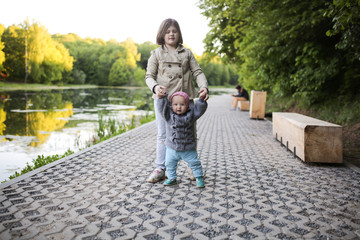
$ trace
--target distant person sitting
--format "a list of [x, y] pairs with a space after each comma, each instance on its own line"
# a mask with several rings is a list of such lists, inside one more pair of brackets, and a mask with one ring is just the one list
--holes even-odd
[[237, 89], [238, 93], [237, 95], [232, 94], [233, 98], [232, 105], [232, 109], [230, 110], [236, 110], [237, 105], [238, 101], [247, 101], [249, 100], [249, 96], [247, 91], [242, 87], [239, 85], [238, 84], [235, 88]]

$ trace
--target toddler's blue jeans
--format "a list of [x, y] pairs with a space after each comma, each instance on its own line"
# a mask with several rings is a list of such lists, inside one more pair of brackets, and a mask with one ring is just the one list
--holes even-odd
[[[158, 99], [155, 99], [154, 102], [155, 113], [156, 119], [156, 123], [158, 131], [157, 136], [157, 151], [155, 165], [156, 163], [156, 168], [160, 168], [164, 170], [165, 170], [165, 162], [166, 148], [165, 144], [166, 136], [166, 123], [164, 119], [158, 111]], [[196, 123], [195, 121], [195, 126], [194, 131], [195, 129], [194, 135], [196, 139]], [[189, 105], [194, 104], [192, 100], [191, 100]]]
[[176, 179], [177, 177], [176, 171], [177, 169], [178, 162], [182, 159], [186, 162], [187, 162], [189, 166], [193, 171], [194, 177], [198, 177], [203, 176], [202, 167], [201, 162], [199, 158], [196, 150], [180, 151], [176, 151], [168, 147], [166, 147], [166, 163], [165, 161], [166, 169], [166, 174], [168, 179]]

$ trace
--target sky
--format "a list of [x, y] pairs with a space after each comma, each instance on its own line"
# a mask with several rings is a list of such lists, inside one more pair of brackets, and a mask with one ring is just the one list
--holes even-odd
[[208, 25], [208, 20], [201, 13], [202, 10], [196, 7], [198, 0], [95, 0], [3, 0], [1, 4], [0, 23], [6, 27], [23, 23], [26, 18], [30, 19], [30, 24], [34, 22], [38, 22], [47, 29], [50, 34], [60, 33], [61, 34], [74, 33], [83, 38], [89, 37], [94, 38], [100, 38], [106, 41], [111, 39], [115, 39], [119, 42], [125, 41], [128, 38], [132, 38], [135, 42], [140, 44], [149, 41], [156, 43], [156, 35], [159, 27], [162, 21], [167, 18], [173, 18], [177, 20], [180, 26], [183, 37], [184, 44], [191, 48], [196, 55], [201, 55], [204, 50], [203, 40], [210, 29]]

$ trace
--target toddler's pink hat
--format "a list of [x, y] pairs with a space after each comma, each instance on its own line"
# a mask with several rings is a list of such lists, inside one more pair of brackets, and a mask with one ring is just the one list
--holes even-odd
[[179, 92], [176, 92], [171, 95], [170, 102], [172, 102], [173, 97], [176, 96], [180, 96], [184, 97], [186, 102], [186, 106], [189, 106], [189, 97], [187, 93], [181, 91], [177, 91]]

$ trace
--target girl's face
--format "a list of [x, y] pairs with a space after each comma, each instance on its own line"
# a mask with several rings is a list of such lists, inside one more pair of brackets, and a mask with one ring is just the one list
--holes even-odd
[[177, 95], [172, 98], [172, 100], [171, 104], [173, 112], [178, 115], [181, 115], [185, 113], [187, 109], [186, 102], [185, 98], [181, 96]]
[[179, 35], [178, 31], [175, 26], [170, 26], [167, 30], [164, 37], [165, 45], [171, 47], [176, 48], [178, 44], [179, 39]]

